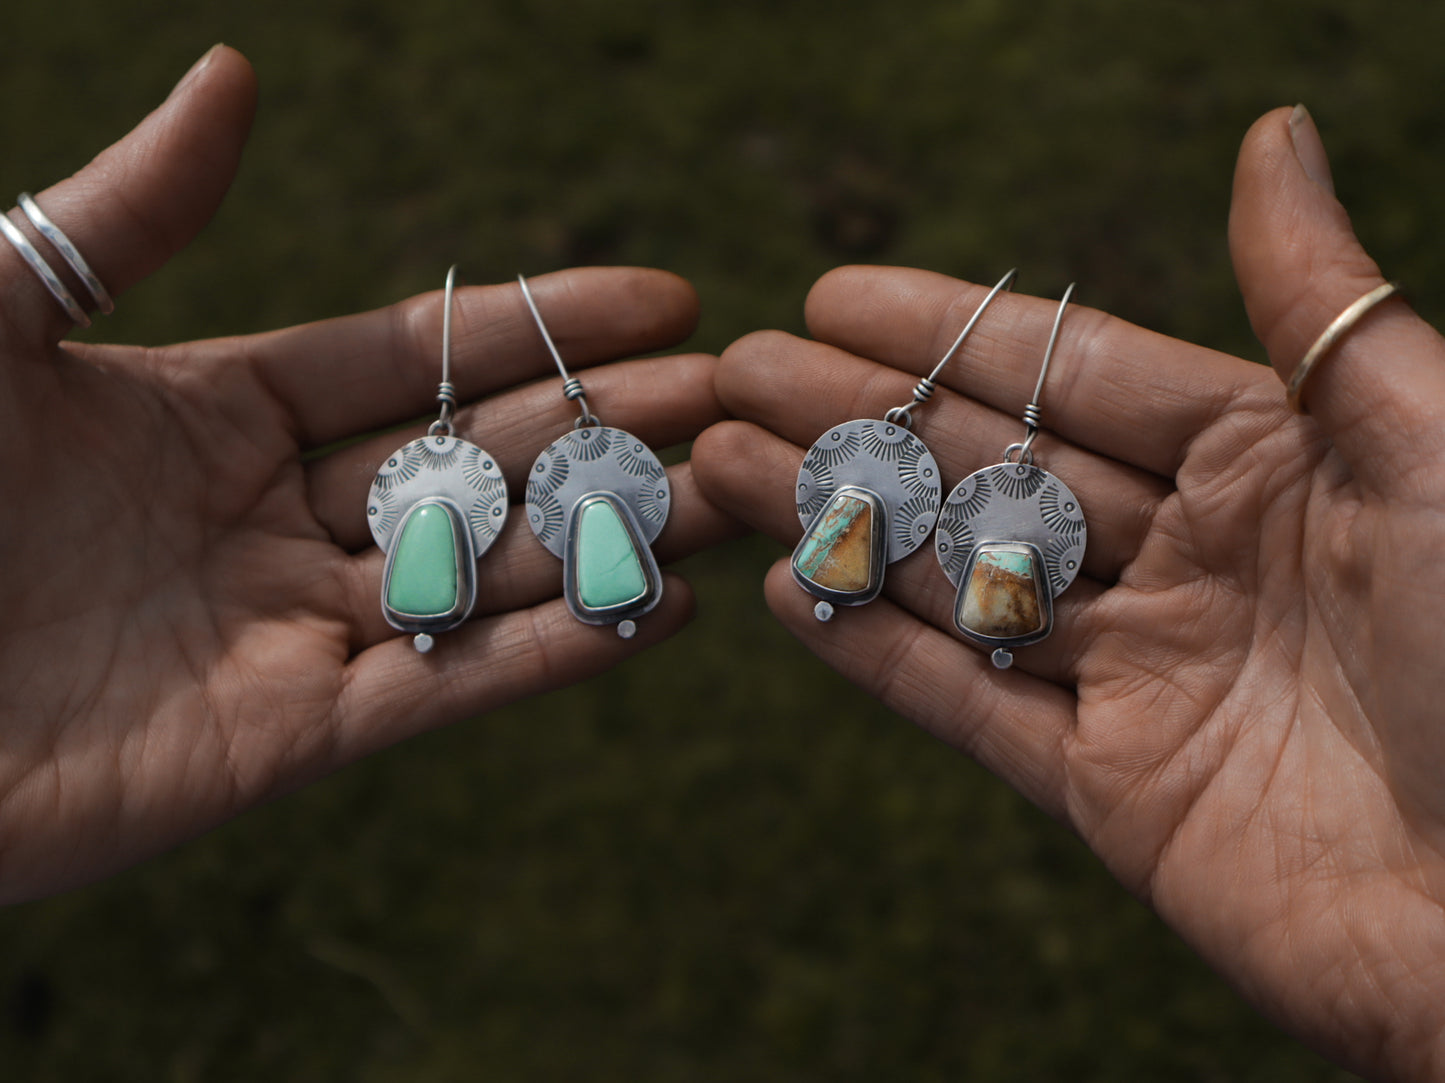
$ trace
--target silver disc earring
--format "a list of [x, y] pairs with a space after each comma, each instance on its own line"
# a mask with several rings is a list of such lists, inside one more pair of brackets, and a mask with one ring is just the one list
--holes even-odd
[[509, 511], [506, 485], [496, 459], [479, 447], [453, 435], [453, 418], [457, 403], [455, 389], [450, 380], [451, 323], [456, 266], [448, 271], [445, 289], [442, 346], [442, 380], [438, 388], [439, 416], [423, 436], [396, 450], [380, 467], [369, 491], [367, 517], [374, 541], [386, 554], [380, 601], [385, 619], [398, 630], [414, 634], [414, 647], [423, 654], [433, 648], [433, 634], [452, 630], [464, 622], [474, 606], [477, 592], [476, 562], [496, 540]]
[[655, 608], [662, 598], [662, 576], [650, 546], [666, 523], [670, 502], [670, 485], [661, 462], [642, 440], [624, 430], [603, 426], [589, 408], [582, 383], [567, 371], [536, 305], [524, 276], [519, 276], [523, 294], [546, 345], [563, 377], [563, 396], [578, 403], [581, 412], [572, 431], [555, 440], [534, 461], [526, 488], [526, 509], [529, 525], [543, 545], [563, 562], [564, 599], [576, 620], [591, 625], [614, 625], [622, 638], [631, 638], [636, 632], [635, 620]]
[[1053, 627], [1053, 598], [1063, 592], [1077, 577], [1086, 543], [1087, 529], [1081, 504], [1065, 483], [1033, 463], [1032, 445], [1039, 432], [1039, 400], [1065, 312], [1074, 288], [1071, 283], [1060, 302], [1033, 397], [1024, 412], [1025, 438], [1005, 450], [1002, 462], [975, 472], [956, 485], [943, 506], [935, 539], [936, 556], [957, 591], [953, 614], [956, 629], [969, 641], [992, 652], [994, 666], [1005, 669], [1013, 663], [1013, 648], [1042, 641]]
[[805, 529], [790, 561], [794, 581], [818, 600], [813, 613], [820, 622], [832, 619], [837, 605], [857, 606], [872, 601], [882, 590], [885, 566], [909, 556], [924, 543], [938, 518], [941, 494], [941, 474], [933, 455], [911, 430], [912, 410], [932, 397], [940, 371], [953, 357], [995, 296], [1010, 286], [1017, 272], [1012, 269], [994, 286], [930, 374], [919, 381], [908, 404], [890, 409], [882, 419], [858, 419], [835, 426], [820, 436], [805, 456], [796, 481], [797, 514]]

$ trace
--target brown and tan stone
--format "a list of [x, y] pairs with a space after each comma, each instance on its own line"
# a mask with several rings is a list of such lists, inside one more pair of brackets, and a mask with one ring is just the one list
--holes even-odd
[[985, 550], [976, 558], [965, 590], [961, 592], [958, 604], [957, 620], [960, 627], [975, 634], [1001, 639], [1029, 636], [1044, 630], [1046, 617], [1045, 602], [1040, 592], [1048, 587], [1041, 581], [1041, 571], [1031, 554], [1009, 550]]
[[874, 509], [867, 500], [845, 493], [836, 494], [797, 549], [793, 561], [794, 568], [803, 578], [828, 590], [847, 593], [865, 592], [871, 586], [873, 570]]

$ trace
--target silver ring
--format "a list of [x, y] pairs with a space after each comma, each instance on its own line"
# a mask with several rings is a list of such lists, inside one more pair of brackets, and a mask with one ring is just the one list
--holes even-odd
[[83, 327], [90, 326], [91, 321], [65, 285], [48, 263], [19, 229], [10, 220], [8, 215], [0, 214], [0, 231], [17, 250], [74, 322]]
[[19, 205], [35, 227], [59, 252], [90, 292], [101, 314], [111, 314], [115, 307], [112, 297], [73, 243], [49, 218], [41, 209], [29, 193], [21, 193], [18, 197]]

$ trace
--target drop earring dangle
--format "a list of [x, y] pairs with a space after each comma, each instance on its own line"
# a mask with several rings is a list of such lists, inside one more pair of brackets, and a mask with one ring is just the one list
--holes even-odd
[[890, 409], [882, 419], [858, 419], [842, 423], [822, 434], [809, 450], [798, 473], [795, 492], [798, 516], [805, 529], [789, 563], [796, 584], [819, 600], [813, 610], [818, 621], [830, 621], [837, 605], [858, 606], [872, 601], [882, 589], [885, 567], [915, 552], [929, 536], [938, 517], [942, 490], [940, 468], [922, 440], [911, 432], [912, 409], [928, 401], [936, 387], [935, 380], [962, 345], [998, 292], [1010, 288], [1017, 271], [1011, 269], [989, 292], [935, 368], [915, 386], [911, 403]]
[[526, 512], [529, 524], [543, 546], [563, 561], [564, 600], [575, 619], [588, 625], [614, 625], [619, 636], [630, 639], [636, 632], [636, 619], [657, 607], [663, 592], [660, 569], [650, 547], [666, 522], [670, 504], [670, 484], [660, 460], [642, 440], [624, 430], [603, 426], [589, 408], [582, 383], [568, 372], [536, 305], [524, 276], [517, 276], [535, 323], [563, 379], [563, 395], [581, 408], [573, 428], [544, 449], [533, 463], [526, 488]]
[[955, 627], [969, 641], [992, 652], [993, 665], [1005, 669], [1013, 663], [1013, 648], [1038, 642], [1049, 636], [1053, 626], [1053, 600], [1075, 580], [1082, 562], [1088, 532], [1079, 499], [1059, 478], [1033, 464], [1032, 446], [1039, 432], [1040, 398], [1065, 311], [1074, 289], [1071, 283], [1060, 301], [1033, 396], [1024, 412], [1025, 438], [1005, 449], [1002, 463], [976, 471], [957, 485], [944, 503], [935, 538], [936, 556], [957, 591], [953, 612]]
[[425, 653], [433, 648], [435, 634], [451, 630], [464, 623], [474, 606], [477, 593], [476, 562], [495, 541], [506, 519], [508, 507], [506, 484], [495, 458], [479, 447], [452, 434], [457, 392], [450, 380], [451, 329], [456, 266], [448, 271], [445, 288], [442, 342], [442, 379], [438, 389], [439, 415], [426, 434], [396, 450], [379, 468], [368, 495], [367, 518], [375, 542], [387, 554], [380, 599], [385, 620], [398, 630], [414, 634], [415, 650]]

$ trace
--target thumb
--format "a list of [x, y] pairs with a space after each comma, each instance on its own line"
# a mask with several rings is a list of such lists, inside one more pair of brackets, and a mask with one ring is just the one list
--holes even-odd
[[[1323, 143], [1309, 113], [1303, 107], [1276, 109], [1256, 122], [1245, 138], [1237, 163], [1230, 219], [1230, 245], [1236, 273], [1251, 322], [1281, 380], [1287, 381], [1305, 354], [1337, 316], [1361, 296], [1385, 282], [1378, 268], [1357, 240], [1344, 207], [1337, 201]], [[1305, 406], [1362, 480], [1376, 488], [1397, 487], [1410, 472], [1430, 457], [1420, 456], [1421, 435], [1440, 431], [1445, 397], [1445, 342], [1398, 297], [1390, 297], [1368, 311], [1314, 366], [1302, 393]]]
[[[118, 294], [150, 274], [188, 243], [213, 215], [234, 176], [255, 109], [255, 78], [249, 64], [238, 51], [219, 45], [207, 52], [177, 85], [163, 104], [124, 137], [76, 174], [35, 196], [44, 213], [72, 242], [111, 294]], [[0, 243], [0, 332], [15, 350], [45, 348], [60, 340], [74, 324], [11, 243]], [[18, 208], [8, 214], [62, 279], [83, 307], [91, 308], [91, 293]]]

